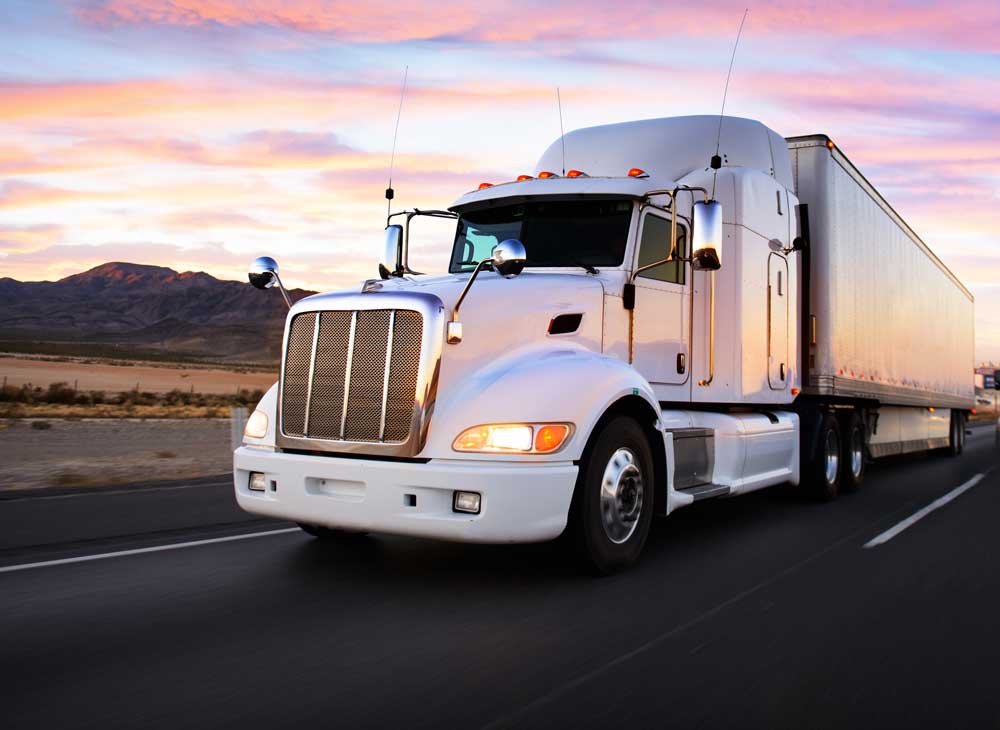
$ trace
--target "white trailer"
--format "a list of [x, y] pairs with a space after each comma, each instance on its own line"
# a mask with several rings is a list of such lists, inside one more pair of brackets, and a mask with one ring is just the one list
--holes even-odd
[[[825, 136], [787, 140], [753, 120], [682, 116], [576, 130], [551, 145], [532, 172], [507, 183], [483, 184], [443, 211], [405, 212], [406, 227], [390, 222], [380, 276], [351, 291], [313, 296], [290, 307], [280, 379], [253, 412], [234, 460], [236, 500], [247, 511], [299, 522], [312, 535], [329, 538], [370, 531], [479, 542], [520, 542], [553, 539], [566, 531], [590, 564], [604, 573], [630, 564], [639, 556], [653, 517], [702, 499], [731, 496], [777, 484], [798, 484], [825, 499], [859, 487], [869, 458], [922, 448], [962, 449], [965, 411], [972, 408], [972, 297]], [[417, 275], [407, 265], [409, 224], [427, 215], [457, 219], [448, 275]], [[281, 284], [274, 260], [261, 258], [251, 267], [251, 283], [262, 288]]]
[[874, 457], [947, 446], [951, 435], [947, 409], [971, 409], [975, 394], [968, 367], [974, 356], [973, 297], [826, 135], [789, 138], [797, 196], [808, 208], [811, 264], [803, 304], [806, 348], [803, 392], [827, 400], [880, 404], [873, 416], [868, 446]]

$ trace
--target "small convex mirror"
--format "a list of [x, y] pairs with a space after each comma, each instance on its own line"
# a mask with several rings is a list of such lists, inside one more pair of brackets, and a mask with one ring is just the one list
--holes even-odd
[[495, 271], [508, 278], [519, 275], [523, 270], [526, 260], [526, 250], [522, 242], [516, 239], [507, 239], [498, 244], [492, 251], [492, 261]]
[[278, 268], [276, 261], [272, 257], [262, 256], [253, 260], [249, 268], [248, 275], [249, 282], [256, 288], [261, 289], [267, 289], [272, 287], [276, 283]]
[[722, 226], [722, 206], [717, 200], [695, 202], [693, 212], [692, 241], [692, 268], [696, 270], [714, 271], [721, 268]]
[[385, 230], [385, 241], [382, 256], [379, 265], [379, 273], [382, 279], [387, 279], [393, 276], [402, 275], [402, 253], [403, 229], [401, 225], [393, 224], [387, 226]]

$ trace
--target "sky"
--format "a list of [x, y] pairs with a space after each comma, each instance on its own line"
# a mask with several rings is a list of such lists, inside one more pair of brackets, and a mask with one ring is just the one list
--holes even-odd
[[[425, 3], [300, 0], [0, 0], [0, 276], [50, 281], [111, 260], [150, 263], [243, 280], [249, 260], [262, 253], [278, 258], [286, 284], [323, 290], [344, 286], [375, 275], [385, 217], [385, 191], [404, 67], [409, 69], [393, 174], [396, 207], [442, 208], [483, 181], [504, 181], [526, 172], [560, 132], [555, 88], [560, 88], [565, 129], [651, 117], [718, 112], [733, 41], [746, 1], [708, 3], [472, 0]], [[1000, 359], [1000, 2], [799, 2], [780, 0], [750, 7], [729, 91], [726, 113], [760, 120], [784, 136], [826, 132], [975, 295], [977, 302], [977, 360]]]

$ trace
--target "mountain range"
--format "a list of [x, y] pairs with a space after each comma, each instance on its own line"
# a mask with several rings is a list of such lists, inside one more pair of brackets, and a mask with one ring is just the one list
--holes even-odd
[[[25, 282], [0, 277], [0, 347], [17, 351], [19, 344], [46, 345], [68, 351], [101, 348], [125, 355], [152, 354], [177, 359], [192, 358], [228, 361], [274, 363], [280, 359], [280, 344], [287, 308], [278, 289], [258, 291], [245, 282], [221, 280], [203, 272], [179, 272], [165, 267], [119, 262], [110, 262], [57, 281]], [[290, 292], [293, 302], [314, 292], [298, 289]]]

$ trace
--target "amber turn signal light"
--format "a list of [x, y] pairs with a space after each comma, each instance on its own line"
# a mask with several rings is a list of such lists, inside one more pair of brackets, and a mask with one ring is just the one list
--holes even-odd
[[558, 425], [544, 425], [537, 429], [534, 440], [535, 451], [541, 453], [547, 453], [556, 450], [562, 445], [569, 433], [569, 426], [560, 424]]

